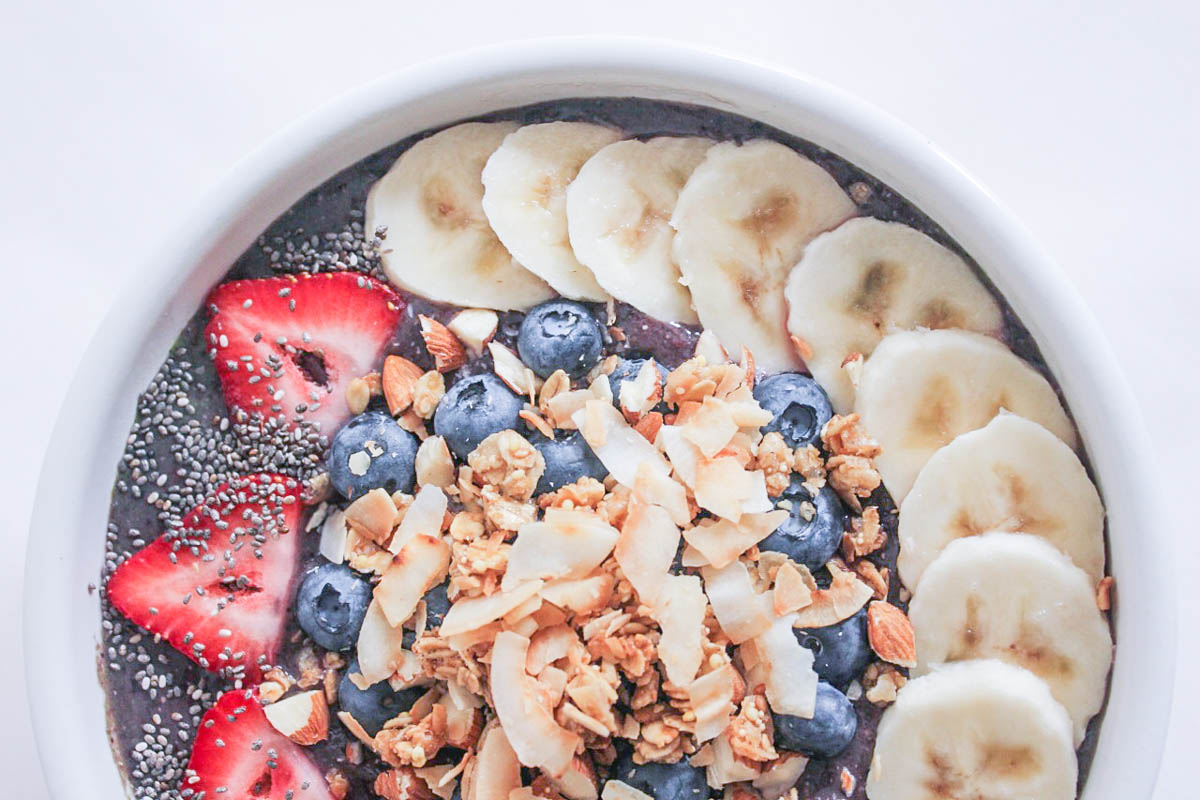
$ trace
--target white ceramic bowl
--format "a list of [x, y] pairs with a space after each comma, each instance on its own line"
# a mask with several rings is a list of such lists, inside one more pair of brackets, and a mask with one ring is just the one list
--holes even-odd
[[241, 163], [162, 254], [141, 269], [93, 341], [69, 392], [47, 454], [34, 510], [26, 573], [25, 646], [31, 709], [46, 776], [53, 798], [118, 798], [125, 795], [106, 737], [104, 694], [97, 680], [100, 611], [97, 596], [86, 588], [99, 579], [111, 486], [138, 393], [149, 381], [171, 342], [212, 284], [275, 218], [311, 189], [356, 160], [415, 132], [481, 113], [555, 98], [629, 95], [702, 104], [754, 118], [823, 146], [879, 177], [927, 213], [976, 259], [1034, 335], [1070, 403], [1107, 502], [1112, 570], [1118, 585], [1117, 649], [1109, 704], [1084, 798], [1091, 800], [1149, 798], [1159, 767], [1174, 671], [1174, 591], [1163, 554], [1167, 552], [1137, 406], [1094, 319], [1057, 267], [1018, 224], [985, 191], [914, 131], [844, 93], [802, 77], [694, 48], [645, 40], [570, 39], [510, 44], [431, 61], [370, 84], [286, 129]]

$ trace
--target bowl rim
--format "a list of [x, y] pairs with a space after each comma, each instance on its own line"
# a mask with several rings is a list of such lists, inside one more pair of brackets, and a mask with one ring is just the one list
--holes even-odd
[[[1109, 708], [1083, 798], [1150, 797], [1157, 777], [1169, 716], [1175, 666], [1175, 597], [1172, 565], [1150, 555], [1168, 550], [1139, 407], [1095, 319], [1065, 275], [1012, 214], [924, 136], [851, 94], [800, 74], [703, 47], [646, 38], [587, 36], [516, 41], [443, 56], [389, 74], [349, 92], [291, 124], [244, 158], [135, 272], [90, 343], [65, 397], [43, 463], [31, 517], [23, 599], [24, 655], [30, 710], [45, 779], [53, 797], [117, 795], [123, 785], [108, 743], [97, 671], [102, 660], [97, 591], [102, 548], [99, 519], [107, 520], [108, 478], [93, 486], [92, 474], [109, 475], [120, 454], [135, 397], [156, 371], [162, 355], [211, 284], [277, 215], [337, 171], [410, 132], [490, 110], [519, 105], [504, 98], [548, 93], [542, 99], [613, 94], [613, 87], [662, 99], [681, 99], [751, 116], [821, 145], [861, 167], [908, 198], [971, 253], [1033, 334], [1069, 401], [1109, 507], [1110, 526], [1127, 532], [1118, 542], [1110, 536], [1112, 570], [1124, 594], [1115, 620], [1121, 642], [1113, 672]], [[490, 108], [454, 114], [455, 98], [486, 90]], [[54, 762], [57, 752], [81, 761], [66, 771]]]

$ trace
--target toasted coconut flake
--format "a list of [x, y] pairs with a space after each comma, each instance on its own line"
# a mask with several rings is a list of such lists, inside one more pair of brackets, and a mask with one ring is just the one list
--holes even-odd
[[348, 531], [344, 512], [339, 509], [334, 509], [327, 514], [321, 526], [320, 539], [318, 550], [321, 556], [334, 563], [340, 563], [344, 561]]
[[[611, 383], [608, 376], [609, 373], [601, 371], [596, 373], [589, 386], [589, 390], [595, 398], [611, 404], [614, 398], [611, 387]], [[615, 365], [616, 359], [614, 355], [612, 363]], [[605, 366], [604, 362], [597, 368]]]
[[659, 432], [658, 440], [664, 450], [677, 477], [687, 486], [692, 489], [695, 485], [698, 467], [702, 456], [700, 449], [684, 436], [681, 427], [674, 425], [664, 425]]
[[526, 670], [530, 675], [538, 675], [549, 665], [561, 658], [565, 657], [573, 644], [578, 643], [579, 639], [573, 628], [567, 625], [557, 625], [541, 629], [531, 638], [529, 650], [527, 655]]
[[561, 580], [548, 583], [539, 592], [546, 602], [576, 614], [585, 616], [596, 612], [609, 604], [616, 580], [610, 573], [600, 572], [586, 578], [575, 580]]
[[799, 610], [812, 604], [812, 591], [805, 581], [801, 573], [791, 562], [787, 561], [780, 566], [776, 574], [772, 598], [774, 611], [777, 616], [783, 616]]
[[449, 647], [460, 654], [478, 645], [491, 642], [498, 633], [505, 628], [501, 621], [494, 621], [464, 632], [444, 637]]
[[735, 523], [739, 522], [743, 513], [764, 513], [772, 510], [772, 505], [766, 491], [765, 474], [760, 471], [746, 471], [736, 457], [723, 455], [712, 459], [701, 459], [697, 465], [694, 491], [697, 504], [716, 515]]
[[493, 721], [485, 729], [481, 737], [478, 753], [465, 773], [462, 782], [462, 800], [508, 800], [510, 793], [521, 787], [521, 766], [505, 732], [497, 722]]
[[451, 554], [450, 546], [439, 537], [415, 534], [395, 557], [392, 564], [385, 572], [379, 584], [375, 587], [374, 596], [392, 627], [401, 625], [410, 618], [425, 593], [444, 579], [448, 568]]
[[432, 436], [421, 443], [415, 458], [415, 470], [417, 483], [421, 486], [433, 486], [444, 489], [454, 485], [456, 476], [454, 462], [444, 438], [440, 436]]
[[605, 782], [601, 795], [601, 800], [655, 800], [651, 796], [619, 780], [612, 779]]
[[589, 400], [595, 399], [595, 395], [591, 391], [584, 389], [570, 391], [565, 391], [555, 395], [544, 402], [544, 407], [547, 418], [556, 428], [570, 430], [578, 428], [573, 418], [576, 413], [584, 409]]
[[377, 544], [386, 544], [392, 533], [397, 513], [396, 507], [387, 491], [381, 488], [377, 488], [368, 492], [349, 505], [345, 512], [345, 519], [350, 528]]
[[537, 391], [541, 388], [542, 382], [529, 367], [524, 364], [516, 353], [504, 345], [494, 341], [486, 345], [493, 358], [494, 372], [510, 389], [520, 396], [529, 398], [531, 403], [536, 402]]
[[720, 735], [727, 728], [734, 708], [733, 697], [737, 677], [731, 664], [725, 663], [721, 667], [695, 679], [688, 687], [689, 703], [696, 716], [694, 735], [697, 742], [706, 742]]
[[595, 800], [599, 797], [598, 780], [594, 766], [590, 755], [586, 753], [581, 755], [576, 755], [563, 775], [557, 778], [548, 778], [551, 785], [567, 800]]
[[434, 358], [436, 367], [438, 372], [446, 372], [456, 369], [466, 363], [467, 355], [462, 343], [445, 325], [425, 315], [418, 315], [422, 337], [430, 354]]
[[464, 309], [456, 314], [446, 326], [475, 356], [481, 355], [484, 347], [494, 336], [498, 326], [498, 316], [495, 311], [484, 309]]
[[712, 331], [706, 328], [701, 333], [697, 340], [693, 356], [705, 358], [705, 364], [714, 365], [727, 363], [729, 359], [728, 353]]
[[754, 643], [765, 671], [766, 696], [774, 712], [810, 719], [814, 714], [818, 676], [813, 668], [814, 653], [800, 644], [793, 631], [794, 615], [774, 619], [767, 630], [755, 638]]
[[499, 619], [538, 593], [542, 589], [543, 581], [535, 580], [516, 587], [509, 591], [504, 591], [488, 596], [460, 599], [453, 604], [443, 620], [440, 631], [444, 638], [477, 630]]
[[703, 567], [702, 573], [709, 602], [722, 629], [734, 644], [739, 644], [763, 633], [770, 627], [774, 618], [771, 607], [770, 597], [756, 592], [745, 564], [740, 561], [735, 561], [723, 568]]
[[446, 744], [461, 749], [469, 749], [475, 746], [482, 731], [484, 720], [483, 710], [477, 708], [467, 709], [461, 709], [451, 702], [439, 702], [445, 708], [446, 726]]
[[807, 766], [809, 759], [801, 754], [793, 752], [781, 752], [778, 758], [764, 767], [762, 774], [752, 780], [752, 784], [762, 796], [762, 800], [778, 800], [783, 797], [796, 785]]
[[636, 502], [631, 508], [622, 528], [614, 553], [616, 561], [644, 604], [653, 605], [670, 571], [670, 567], [678, 548], [680, 533], [667, 511], [659, 506]]
[[336, 713], [340, 722], [361, 742], [374, 750], [374, 739], [350, 713], [345, 711], [340, 711]]
[[700, 551], [688, 544], [685, 544], [684, 549], [681, 555], [681, 566], [691, 568], [710, 566], [709, 562]]
[[375, 597], [369, 606], [360, 631], [357, 643], [357, 652], [360, 672], [366, 684], [370, 685], [389, 678], [404, 660], [403, 631], [399, 626], [392, 627], [383, 611], [379, 600]]
[[733, 783], [752, 780], [759, 776], [760, 772], [759, 766], [754, 762], [743, 761], [737, 758], [734, 754], [726, 731], [711, 741], [713, 761], [706, 769], [707, 781], [711, 787], [717, 788]]
[[611, 553], [619, 537], [619, 532], [592, 511], [560, 508], [547, 508], [542, 521], [525, 524], [519, 530], [508, 556], [508, 566], [500, 587], [507, 590], [528, 579], [582, 578], [587, 575]]
[[441, 533], [448, 503], [447, 497], [441, 488], [435, 485], [423, 485], [405, 512], [404, 516], [393, 537], [389, 550], [397, 555], [418, 533], [435, 538]]
[[699, 448], [702, 454], [707, 458], [712, 458], [724, 448], [738, 431], [739, 426], [734, 420], [729, 405], [722, 400], [710, 396], [704, 398], [700, 407], [681, 428], [684, 436]]
[[633, 380], [626, 380], [619, 389], [618, 400], [622, 409], [636, 416], [646, 413], [662, 399], [662, 381], [656, 364], [653, 359], [647, 359]]
[[664, 422], [664, 415], [656, 411], [652, 411], [641, 416], [633, 426], [636, 431], [652, 444], [656, 442], [658, 433]]
[[[586, 441], [614, 479], [626, 487], [633, 489], [640, 465], [669, 476], [670, 467], [655, 447], [636, 431], [631, 428], [621, 414], [610, 403], [599, 400], [590, 400], [584, 409], [575, 413], [572, 419], [582, 432]], [[595, 431], [590, 435], [585, 423], [590, 415], [603, 430], [603, 438]]]
[[812, 591], [812, 603], [799, 611], [796, 627], [808, 628], [823, 627], [836, 624], [850, 617], [863, 607], [873, 597], [873, 589], [835, 561], [831, 561], [827, 566], [832, 576], [831, 584], [827, 589]]
[[451, 800], [454, 794], [455, 786], [453, 780], [447, 780], [443, 786], [442, 781], [446, 776], [457, 768], [453, 765], [445, 764], [427, 766], [419, 768], [414, 768], [413, 772], [424, 782], [435, 795], [443, 800]]
[[324, 740], [328, 737], [329, 721], [328, 708], [323, 690], [313, 690], [288, 697], [263, 707], [266, 717], [274, 728], [298, 744], [308, 746]]
[[645, 504], [651, 504], [659, 506], [666, 510], [675, 524], [681, 526], [689, 524], [692, 518], [692, 511], [688, 503], [687, 492], [683, 485], [668, 475], [646, 464], [642, 464], [638, 467], [633, 487], [633, 494], [636, 499]]
[[658, 653], [669, 680], [679, 686], [686, 686], [692, 682], [704, 658], [703, 645], [705, 632], [704, 623], [707, 605], [699, 578], [693, 575], [667, 576], [659, 593], [654, 609], [654, 615], [662, 630]]
[[777, 529], [789, 515], [782, 509], [761, 514], [744, 514], [738, 524], [723, 519], [702, 521], [699, 525], [683, 530], [683, 538], [704, 556], [708, 563], [719, 569], [724, 567], [736, 560], [747, 550], [760, 542]]
[[389, 355], [384, 361], [381, 376], [382, 390], [391, 415], [396, 415], [405, 411], [412, 405], [413, 387], [425, 371], [411, 361], [396, 355]]
[[529, 639], [506, 630], [497, 635], [491, 655], [490, 687], [497, 716], [519, 760], [524, 765], [543, 769], [553, 778], [564, 774], [581, 742], [580, 737], [558, 725], [549, 709], [538, 702], [532, 683], [525, 671]]

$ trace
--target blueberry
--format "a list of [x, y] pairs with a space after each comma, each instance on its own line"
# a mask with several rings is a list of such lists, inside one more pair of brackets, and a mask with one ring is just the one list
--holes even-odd
[[508, 429], [518, 429], [519, 413], [523, 407], [523, 400], [516, 395], [494, 374], [486, 373], [461, 379], [452, 386], [438, 404], [433, 420], [435, 433], [443, 437], [454, 454], [464, 460], [488, 435]]
[[778, 431], [792, 449], [810, 444], [819, 444], [821, 429], [832, 416], [832, 409], [825, 391], [810, 377], [796, 373], [779, 373], [765, 378], [757, 383], [752, 393], [762, 407], [773, 414], [774, 419], [762, 428], [763, 432]]
[[[635, 379], [645, 364], [650, 359], [642, 358], [621, 359], [608, 377], [609, 382], [613, 397], [613, 405], [620, 408], [619, 401], [620, 386], [627, 381]], [[666, 369], [656, 361], [656, 367], [664, 384], [668, 374]]]
[[340, 709], [349, 713], [373, 736], [378, 733], [385, 723], [403, 712], [409, 710], [424, 693], [428, 687], [416, 687], [395, 691], [386, 679], [374, 684], [365, 690], [359, 689], [349, 678], [350, 674], [359, 674], [359, 662], [355, 658], [344, 672], [338, 686], [337, 698]]
[[414, 435], [406, 431], [388, 414], [377, 411], [369, 411], [354, 418], [338, 431], [333, 439], [328, 456], [328, 467], [332, 484], [345, 498], [354, 499], [376, 488], [383, 488], [390, 493], [396, 491], [411, 492], [415, 476], [414, 462], [419, 443]]
[[444, 618], [450, 607], [450, 602], [447, 595], [447, 584], [443, 583], [432, 588], [423, 597], [426, 604], [426, 630], [440, 627]]
[[863, 672], [872, 657], [867, 636], [866, 608], [845, 620], [826, 627], [796, 630], [796, 636], [800, 644], [814, 652], [814, 668], [820, 678], [842, 690]]
[[[839, 548], [845, 528], [846, 511], [840, 499], [832, 489], [827, 486], [820, 489], [814, 499], [804, 487], [800, 476], [793, 476], [791, 483], [784, 491], [782, 497], [790, 502], [789, 515], [777, 529], [759, 544], [760, 549], [778, 551], [814, 570], [822, 568]], [[811, 519], [806, 519], [806, 514], [811, 514]]]
[[857, 727], [857, 718], [854, 708], [843, 693], [822, 680], [818, 684], [814, 716], [810, 719], [780, 714], [774, 715], [775, 743], [779, 748], [822, 758], [831, 758], [842, 752], [854, 737]]
[[530, 442], [542, 455], [545, 461], [545, 470], [535, 489], [537, 494], [556, 490], [587, 475], [602, 481], [609, 473], [577, 430], [566, 435], [559, 434], [553, 441], [539, 434], [530, 437]]
[[626, 750], [611, 767], [610, 779], [620, 780], [630, 786], [649, 795], [657, 800], [704, 800], [711, 796], [704, 769], [691, 766], [687, 758], [675, 763], [650, 763], [639, 765], [632, 761], [631, 753]]
[[587, 308], [579, 303], [561, 299], [546, 302], [529, 311], [522, 322], [518, 336], [517, 347], [522, 361], [544, 379], [557, 370], [562, 368], [572, 379], [581, 377], [600, 361], [603, 353], [604, 330]]
[[348, 567], [340, 564], [324, 563], [306, 574], [297, 591], [296, 608], [299, 625], [316, 643], [327, 650], [338, 651], [347, 650], [356, 641], [372, 596], [371, 584]]

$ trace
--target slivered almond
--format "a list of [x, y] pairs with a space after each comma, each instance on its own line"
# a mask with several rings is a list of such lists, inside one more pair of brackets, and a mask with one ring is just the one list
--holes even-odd
[[376, 779], [373, 787], [376, 794], [386, 800], [430, 800], [434, 799], [434, 794], [425, 781], [416, 774], [412, 767], [401, 766], [379, 774]]
[[529, 405], [528, 406], [519, 412], [518, 416], [526, 421], [532, 427], [548, 439], [555, 439], [554, 429], [540, 414]]
[[413, 386], [424, 372], [418, 365], [400, 356], [390, 354], [385, 360], [382, 370], [381, 379], [383, 393], [391, 414], [396, 415], [407, 410], [411, 406]]
[[283, 699], [264, 707], [264, 712], [268, 720], [274, 728], [298, 744], [308, 746], [327, 739], [329, 731], [329, 714], [324, 692], [320, 690], [314, 690]]
[[422, 337], [425, 342], [427, 350], [434, 358], [437, 371], [446, 372], [456, 369], [467, 362], [467, 354], [462, 343], [445, 325], [425, 315], [419, 315]]
[[881, 659], [900, 666], [910, 668], [915, 667], [916, 661], [914, 632], [910, 621], [903, 611], [894, 605], [881, 601], [872, 601], [868, 607], [867, 618], [869, 643], [874, 651]]

